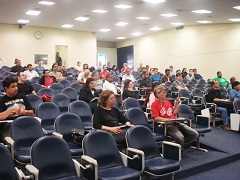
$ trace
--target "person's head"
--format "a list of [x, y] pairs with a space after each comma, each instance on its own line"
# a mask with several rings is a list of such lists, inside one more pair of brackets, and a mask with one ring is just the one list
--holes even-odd
[[147, 71], [143, 71], [143, 78], [145, 79], [149, 79], [150, 73]]
[[230, 79], [230, 83], [231, 83], [235, 81], [236, 81], [236, 77], [231, 77]]
[[56, 52], [56, 56], [58, 57], [59, 56], [59, 52]]
[[109, 75], [106, 75], [106, 82], [107, 80], [110, 84], [113, 80], [113, 76], [111, 74], [107, 74]]
[[222, 77], [222, 75], [221, 71], [218, 71], [217, 73], [217, 77], [220, 78]]
[[117, 65], [113, 65], [112, 68], [112, 70], [116, 71], [117, 69]]
[[17, 73], [18, 83], [24, 83], [26, 80], [26, 74], [25, 76], [24, 72], [19, 72]]
[[146, 70], [149, 70], [149, 65], [146, 65]]
[[187, 68], [183, 68], [182, 71], [183, 72], [187, 72]]
[[111, 62], [108, 62], [107, 65], [110, 69], [111, 66]]
[[14, 61], [15, 66], [16, 65], [18, 60], [17, 57]]
[[215, 80], [213, 80], [212, 82], [211, 80], [211, 85], [213, 89], [218, 89], [220, 86], [219, 82]]
[[143, 64], [141, 63], [140, 62], [139, 67], [142, 68]]
[[105, 65], [103, 65], [102, 68], [103, 71], [107, 71], [107, 66]]
[[165, 73], [168, 77], [170, 73], [170, 69], [165, 69]]
[[[153, 74], [153, 72], [154, 68], [150, 68], [150, 73]], [[147, 67], [146, 70], [148, 70]]]
[[193, 69], [193, 73], [196, 74], [197, 74], [197, 69], [195, 69], [197, 68]]
[[93, 71], [92, 73], [92, 77], [94, 80], [95, 81], [99, 79], [99, 75], [97, 71]]
[[177, 73], [176, 76], [176, 80], [180, 82], [181, 80], [182, 82], [182, 74], [181, 73]]
[[126, 70], [126, 74], [129, 75], [130, 75], [131, 70], [128, 68]]
[[189, 75], [193, 75], [193, 69], [189, 69]]
[[114, 92], [109, 90], [106, 90], [102, 91], [102, 92], [98, 100], [98, 104], [103, 107], [112, 107], [115, 103], [115, 101]]
[[160, 82], [156, 82], [152, 83], [151, 91], [154, 91], [154, 88], [159, 85], [160, 85]]
[[235, 81], [230, 84], [232, 84], [232, 88], [238, 91], [240, 90], [240, 82], [239, 81]]
[[172, 71], [173, 71], [173, 66], [169, 66], [169, 70]]
[[142, 67], [141, 70], [142, 72], [146, 71], [146, 67]]
[[52, 67], [52, 71], [57, 71], [58, 69], [58, 64], [57, 63], [53, 63]]
[[158, 68], [154, 68], [153, 70], [153, 74], [156, 75], [158, 74]]
[[65, 71], [66, 67], [63, 63], [60, 67], [61, 72], [62, 71]]
[[42, 64], [42, 60], [38, 60], [38, 66], [41, 66]]
[[21, 66], [21, 60], [17, 60], [16, 62], [16, 66]]
[[179, 73], [181, 73], [181, 70], [179, 68], [177, 71], [176, 69], [176, 74]]
[[43, 72], [43, 74], [47, 79], [50, 75], [50, 71], [47, 69], [46, 68]]
[[131, 89], [132, 91], [133, 87], [133, 82], [131, 80], [127, 79], [126, 81], [125, 79], [124, 85], [124, 89]]
[[166, 88], [162, 85], [157, 85], [154, 89], [154, 94], [157, 99], [161, 101], [165, 100], [166, 98], [167, 93], [166, 92]]
[[89, 88], [90, 90], [94, 89], [94, 79], [92, 78], [88, 78], [86, 81], [85, 87]]
[[27, 67], [29, 71], [32, 71], [33, 69], [32, 64], [28, 64]]
[[81, 62], [79, 60], [77, 63], [78, 68], [79, 67], [81, 66]]
[[89, 69], [85, 69], [84, 73], [84, 77], [88, 77], [90, 74], [90, 70]]
[[83, 64], [83, 70], [88, 69], [89, 69], [88, 64]]
[[4, 88], [7, 95], [7, 96], [12, 97], [16, 95], [18, 91], [17, 82], [17, 80], [13, 78], [8, 77], [2, 81], [2, 84]]

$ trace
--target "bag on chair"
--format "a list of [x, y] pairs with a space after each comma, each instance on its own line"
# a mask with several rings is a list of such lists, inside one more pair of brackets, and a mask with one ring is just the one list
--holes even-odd
[[83, 129], [75, 129], [75, 128], [71, 130], [72, 136], [74, 141], [78, 144], [82, 144], [82, 141], [85, 135], [87, 135], [89, 132]]

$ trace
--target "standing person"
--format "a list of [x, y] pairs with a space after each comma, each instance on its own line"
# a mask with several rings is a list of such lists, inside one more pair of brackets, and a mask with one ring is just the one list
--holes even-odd
[[96, 89], [94, 87], [94, 79], [92, 78], [88, 78], [86, 81], [86, 83], [82, 89], [80, 90], [79, 99], [80, 100], [82, 100], [86, 102], [89, 106], [92, 112], [93, 114], [94, 112], [94, 111], [97, 105], [97, 101], [93, 101], [94, 98], [99, 97], [99, 94], [98, 94]]
[[227, 78], [223, 78], [222, 75], [221, 71], [218, 71], [217, 73], [217, 77], [216, 77], [211, 80], [215, 80], [219, 82], [219, 83], [222, 87], [226, 87], [226, 86], [228, 83], [226, 79]]
[[187, 72], [187, 68], [183, 68], [181, 74], [182, 72], [182, 78], [184, 78], [185, 79], [188, 73]]
[[26, 74], [25, 76], [24, 72], [18, 72], [17, 75], [18, 82], [17, 83], [18, 89], [18, 93], [21, 94], [25, 95], [32, 94], [36, 94], [36, 93], [32, 86], [30, 85], [32, 84], [29, 84], [25, 83], [26, 79]]
[[154, 68], [153, 71], [153, 73], [150, 77], [150, 78], [153, 83], [156, 82], [160, 82], [161, 84], [160, 76], [158, 74], [158, 68]]
[[62, 59], [59, 55], [59, 52], [56, 52], [56, 62], [58, 65], [59, 66], [63, 65], [62, 64]]
[[24, 72], [25, 70], [25, 68], [21, 66], [21, 61], [17, 59], [16, 61], [16, 65], [11, 68], [10, 71], [11, 73], [16, 74], [19, 72]]
[[28, 70], [24, 71], [25, 76], [26, 74], [26, 79], [32, 81], [30, 80], [34, 77], [39, 77], [39, 74], [34, 70], [33, 69], [32, 64], [28, 64], [27, 66]]
[[[176, 99], [174, 106], [167, 100], [166, 99], [166, 95], [167, 95], [165, 86], [159, 85], [154, 88], [154, 94], [157, 100], [153, 102], [151, 108], [151, 115], [154, 121], [157, 122], [161, 122], [164, 120], [168, 120], [177, 117], [178, 107], [180, 100]], [[175, 122], [168, 125], [167, 126], [167, 134], [173, 137], [177, 143], [181, 145], [182, 149], [183, 149], [184, 142], [185, 143], [189, 143], [195, 141], [198, 137], [199, 136], [198, 132], [193, 129], [185, 124], [177, 122]]]
[[50, 75], [55, 77], [57, 81], [58, 82], [63, 79], [65, 79], [65, 77], [63, 77], [61, 72], [58, 71], [58, 64], [56, 63], [55, 62], [52, 66], [52, 73], [51, 71]]
[[172, 83], [173, 82], [172, 77], [171, 75], [170, 77], [170, 69], [165, 69], [165, 76], [164, 74], [161, 78], [161, 82], [163, 83], [167, 82], [171, 82]]
[[103, 83], [103, 82], [100, 78], [99, 80], [99, 75], [97, 71], [93, 71], [95, 72], [92, 72], [92, 77], [94, 80], [94, 87], [100, 95], [101, 91], [102, 93]]
[[131, 126], [130, 122], [129, 121], [117, 108], [113, 107], [115, 103], [115, 99], [114, 94], [113, 92], [108, 90], [104, 90], [101, 94], [98, 100], [98, 105], [96, 108], [94, 112], [93, 121], [93, 128], [98, 129], [109, 132], [114, 137], [116, 142], [119, 144], [124, 144], [126, 143], [125, 139], [125, 135], [128, 128], [121, 128], [120, 126], [122, 125]]
[[124, 88], [122, 95], [122, 100], [126, 99], [127, 98], [132, 98], [139, 99], [139, 94], [137, 94], [133, 91], [133, 87], [134, 85], [132, 81], [128, 79], [124, 82], [124, 86], [123, 90]]
[[111, 73], [107, 70], [107, 66], [105, 65], [103, 65], [102, 70], [100, 73], [100, 79], [105, 80], [106, 79], [106, 75], [110, 74]]
[[109, 72], [113, 75], [119, 76], [120, 74], [119, 69], [118, 71], [117, 65], [113, 65], [112, 68], [113, 69]]
[[176, 92], [181, 89], [185, 89], [188, 90], [188, 89], [182, 81], [182, 73], [177, 73], [176, 75], [176, 79], [173, 83], [172, 85], [172, 89], [170, 89], [174, 92]]
[[81, 62], [79, 60], [77, 63], [77, 66], [74, 68], [80, 72], [82, 71], [81, 64]]
[[77, 82], [81, 84], [85, 84], [87, 79], [91, 77], [91, 74], [89, 69], [85, 69], [84, 71], [80, 73], [77, 79]]
[[42, 65], [42, 60], [38, 60], [38, 64], [39, 65], [35, 66], [34, 70], [39, 74], [43, 74], [44, 69], [45, 69]]
[[189, 73], [187, 74], [185, 78], [189, 81], [193, 80], [191, 79], [195, 79], [195, 78], [193, 74], [193, 69], [189, 69]]
[[42, 87], [47, 88], [52, 84], [54, 83], [58, 83], [57, 82], [55, 77], [50, 75], [50, 71], [47, 69], [46, 68], [43, 72], [43, 75], [39, 81], [39, 83], [40, 85], [41, 83]]
[[123, 82], [128, 79], [132, 81], [133, 82], [135, 82], [136, 81], [133, 75], [131, 74], [130, 73], [131, 70], [130, 69], [126, 69], [126, 75], [125, 73], [122, 77], [122, 80]]

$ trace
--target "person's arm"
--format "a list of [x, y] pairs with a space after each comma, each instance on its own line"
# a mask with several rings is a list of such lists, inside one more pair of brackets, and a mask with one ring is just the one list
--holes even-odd
[[7, 109], [7, 110], [1, 112], [0, 115], [0, 121], [4, 120], [11, 115], [17, 113], [19, 110], [19, 106], [12, 106], [12, 107]]
[[30, 84], [29, 86], [31, 94], [35, 94], [36, 96], [36, 93], [34, 89]]
[[83, 79], [83, 73], [80, 73], [77, 79], [77, 82], [81, 84], [85, 84], [84, 80]]
[[175, 103], [173, 109], [173, 114], [176, 115], [177, 115], [178, 111], [178, 107], [180, 103], [180, 102], [179, 98], [176, 98]]
[[235, 94], [237, 94], [233, 91], [235, 90], [230, 90], [229, 92], [230, 100], [233, 101], [236, 99]]
[[129, 120], [116, 108], [114, 107], [111, 108], [114, 109], [114, 110], [117, 115], [119, 119], [119, 122], [126, 125], [128, 124], [129, 126], [131, 124]]
[[28, 99], [27, 97], [23, 95], [23, 98], [25, 106], [25, 111], [24, 109], [21, 115], [34, 116], [34, 112], [29, 100]]

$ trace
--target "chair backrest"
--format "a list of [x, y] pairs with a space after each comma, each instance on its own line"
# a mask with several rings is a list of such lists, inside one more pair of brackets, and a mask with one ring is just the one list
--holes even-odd
[[67, 80], [68, 80], [70, 84], [75, 83], [76, 82], [75, 78], [71, 76], [67, 76], [66, 79]]
[[75, 128], [76, 129], [82, 129], [84, 128], [83, 125], [81, 118], [77, 115], [72, 113], [64, 113], [57, 117], [54, 124], [55, 130], [57, 132], [58, 132], [63, 135], [63, 139], [67, 141], [68, 142], [73, 142], [72, 133], [71, 135], [71, 130]]
[[56, 83], [52, 83], [54, 84], [51, 84], [49, 88], [53, 90], [55, 94], [61, 93], [61, 92], [64, 88], [62, 84]]
[[185, 89], [181, 89], [178, 91], [178, 95], [180, 99], [182, 97], [186, 98], [191, 99], [191, 98], [188, 91]]
[[137, 107], [141, 109], [141, 106], [138, 100], [134, 98], [128, 98], [124, 100], [123, 103], [123, 110], [126, 110], [133, 107]]
[[61, 93], [57, 93], [59, 94], [56, 94], [52, 97], [51, 102], [55, 103], [58, 107], [61, 113], [62, 112], [66, 112], [68, 111], [68, 107], [70, 103], [70, 101], [67, 95]]
[[37, 94], [39, 96], [44, 95], [42, 94], [46, 94], [52, 97], [55, 93], [54, 92], [52, 89], [48, 88], [43, 88], [39, 90]]
[[205, 89], [205, 94], [209, 94], [208, 93], [212, 88], [213, 87], [208, 87], [206, 88]]
[[69, 179], [66, 177], [70, 177], [74, 179], [73, 177], [77, 178], [77, 173], [72, 160], [69, 148], [66, 142], [62, 139], [56, 136], [47, 136], [40, 138], [32, 145], [31, 152], [31, 164], [39, 170], [39, 180], [52, 179]]
[[240, 109], [240, 99], [235, 99], [233, 103], [234, 108], [235, 112], [238, 112]]
[[9, 149], [2, 144], [0, 144], [0, 162], [1, 166], [0, 171], [0, 179], [13, 180], [17, 180], [17, 176], [14, 165]]
[[42, 85], [36, 83], [32, 83], [31, 85], [35, 91], [37, 94], [39, 90], [43, 88]]
[[36, 140], [44, 135], [40, 122], [35, 118], [30, 116], [21, 116], [23, 117], [19, 117], [13, 121], [10, 127], [10, 136], [14, 141], [14, 150], [18, 151], [16, 150], [30, 149], [30, 148], [35, 141]]
[[75, 83], [70, 84], [70, 86], [68, 86], [76, 90], [76, 91], [79, 95], [81, 88], [82, 90], [82, 85], [78, 83], [75, 82]]
[[186, 79], [182, 79], [182, 83], [187, 84], [188, 80]]
[[110, 133], [104, 131], [98, 130], [100, 131], [94, 131], [86, 135], [83, 140], [83, 149], [84, 155], [87, 155], [97, 160], [98, 165], [98, 169], [103, 169], [121, 165], [123, 165], [123, 163], [119, 153], [117, 145], [113, 137]]
[[191, 85], [187, 84], [186, 83], [186, 87], [187, 87], [189, 92], [190, 92], [194, 89], [193, 88]]
[[192, 91], [193, 98], [194, 96], [203, 97], [203, 95], [202, 91], [198, 88], [194, 88]]
[[43, 102], [43, 101], [38, 95], [32, 94], [28, 94], [30, 95], [27, 95], [28, 100], [29, 100], [32, 107], [34, 111], [35, 111], [39, 104]]
[[167, 83], [166, 81], [164, 85], [167, 90], [170, 90], [170, 88], [172, 84], [172, 83], [167, 81]]
[[39, 77], [33, 77], [31, 80], [32, 83], [39, 83]]
[[125, 115], [127, 118], [131, 123], [131, 124], [136, 125], [143, 125], [147, 127], [149, 127], [148, 120], [144, 112], [140, 108], [132, 107], [134, 108], [130, 108], [126, 111]]
[[119, 77], [117, 76], [113, 76], [113, 81], [111, 82], [118, 82], [116, 83], [121, 84], [121, 81]]
[[62, 91], [62, 93], [67, 95], [69, 97], [70, 101], [71, 102], [76, 101], [74, 100], [78, 100], [77, 99], [78, 94], [76, 90], [70, 87], [66, 87], [68, 88], [64, 88]]
[[194, 124], [195, 122], [195, 117], [191, 109], [188, 105], [182, 104], [181, 103], [178, 107], [178, 117], [187, 118], [187, 119], [191, 119]]
[[204, 92], [204, 88], [203, 85], [199, 84], [198, 84], [194, 87], [197, 88], [201, 91]]
[[127, 146], [131, 148], [135, 148], [143, 151], [145, 156], [145, 159], [148, 159], [161, 156], [160, 155], [159, 148], [157, 145], [150, 129], [146, 127], [141, 125], [136, 125], [138, 126], [133, 126], [127, 130], [126, 136]]
[[64, 79], [62, 80], [61, 80], [58, 82], [64, 86], [64, 88], [69, 87], [70, 83], [68, 80]]

